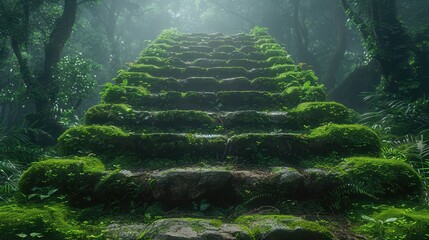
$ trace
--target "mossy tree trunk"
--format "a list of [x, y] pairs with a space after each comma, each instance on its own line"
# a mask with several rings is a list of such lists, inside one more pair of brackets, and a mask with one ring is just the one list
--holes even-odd
[[412, 98], [410, 99], [421, 97], [426, 90], [423, 87], [427, 82], [428, 77], [418, 73], [417, 70], [423, 67], [416, 57], [419, 51], [413, 38], [406, 30], [402, 23], [398, 19], [396, 0], [375, 0], [355, 1], [352, 8], [348, 0], [342, 0], [343, 5], [349, 18], [356, 24], [364, 39], [367, 50], [373, 58], [378, 62], [383, 78], [380, 88], [388, 95], [393, 97]]

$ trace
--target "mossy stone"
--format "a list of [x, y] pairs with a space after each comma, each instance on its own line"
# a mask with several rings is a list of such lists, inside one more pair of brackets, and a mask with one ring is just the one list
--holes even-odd
[[93, 124], [112, 125], [127, 125], [135, 123], [137, 114], [133, 110], [129, 105], [123, 104], [100, 104], [90, 108], [85, 114], [85, 124], [89, 125]]
[[43, 188], [58, 189], [58, 192], [69, 196], [73, 201], [82, 202], [86, 201], [82, 198], [90, 197], [95, 185], [101, 177], [104, 170], [104, 166], [99, 159], [89, 157], [80, 157], [82, 158], [64, 159], [51, 159], [33, 163], [23, 174], [19, 182], [19, 188], [21, 192], [27, 195], [33, 193], [35, 188]]
[[251, 234], [254, 239], [268, 239], [272, 240], [283, 239], [285, 240], [292, 239], [330, 240], [334, 239], [333, 234], [325, 227], [315, 222], [307, 221], [300, 218], [288, 215], [246, 215], [235, 220], [235, 223], [246, 227], [249, 229]]
[[355, 124], [328, 124], [312, 130], [308, 136], [311, 150], [314, 155], [323, 154], [329, 154], [335, 152], [346, 155], [356, 155], [363, 154], [367, 155], [378, 156], [380, 152], [381, 144], [379, 137], [375, 132], [366, 126]]
[[102, 103], [121, 104], [137, 105], [150, 99], [150, 94], [145, 87], [138, 87], [125, 86], [115, 85], [110, 85], [104, 89], [104, 91], [102, 94]]
[[306, 102], [316, 102], [325, 101], [326, 99], [326, 95], [324, 91], [323, 87], [317, 86], [311, 86], [307, 87], [289, 87], [282, 93], [282, 97], [287, 104], [288, 102], [288, 106], [292, 106], [294, 107], [301, 103]]
[[338, 168], [341, 174], [341, 178], [346, 182], [358, 182], [364, 185], [366, 190], [373, 195], [383, 197], [389, 197], [416, 196], [422, 192], [422, 182], [417, 172], [408, 164], [399, 160], [358, 157], [353, 157], [345, 160]]
[[228, 143], [229, 156], [236, 157], [245, 162], [252, 163], [260, 163], [264, 164], [265, 161], [278, 160], [289, 163], [297, 163], [302, 158], [308, 155], [308, 146], [306, 138], [304, 136], [295, 134], [259, 134], [254, 133], [250, 134], [242, 134], [231, 137]]
[[66, 130], [58, 139], [58, 148], [60, 152], [66, 155], [78, 154], [83, 152], [102, 153], [117, 153], [125, 150], [130, 136], [119, 128], [114, 126], [100, 126], [94, 125], [92, 126], [79, 126]]
[[344, 124], [348, 123], [352, 123], [352, 111], [343, 105], [339, 103], [333, 102], [308, 102], [299, 104], [296, 108], [291, 111], [291, 114], [296, 118], [298, 126], [306, 126], [315, 127], [320, 126], [324, 124], [331, 123]]

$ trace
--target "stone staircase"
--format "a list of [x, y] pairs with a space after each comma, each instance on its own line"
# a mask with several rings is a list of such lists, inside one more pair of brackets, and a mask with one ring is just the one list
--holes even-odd
[[209, 207], [226, 209], [236, 206], [245, 205], [257, 208], [271, 202], [315, 202], [328, 209], [344, 195], [351, 201], [367, 198], [377, 201], [394, 198], [406, 199], [420, 193], [422, 186], [417, 173], [408, 165], [402, 162], [377, 158], [380, 152], [380, 139], [370, 128], [355, 124], [356, 114], [341, 104], [326, 101], [322, 86], [317, 83], [317, 77], [305, 65], [295, 64], [288, 54], [265, 30], [255, 30], [251, 33], [228, 36], [220, 34], [183, 34], [169, 30], [164, 32], [143, 51], [140, 58], [125, 71], [121, 71], [115, 80], [116, 84], [107, 86], [102, 95], [102, 104], [93, 107], [87, 111], [84, 125], [69, 129], [59, 138], [58, 149], [66, 158], [46, 160], [32, 165], [24, 174], [20, 182], [21, 192], [31, 194], [34, 188], [51, 187], [68, 196], [72, 203], [83, 206], [98, 204], [129, 206], [144, 206], [150, 204], [161, 204], [167, 209], [178, 209], [184, 212], [173, 218], [165, 218], [132, 230], [132, 224], [110, 226], [107, 235], [112, 239], [215, 239], [335, 239], [328, 227], [296, 216], [277, 214], [269, 215], [255, 213], [231, 219], [221, 219], [215, 215], [189, 219], [186, 209], [202, 211]]

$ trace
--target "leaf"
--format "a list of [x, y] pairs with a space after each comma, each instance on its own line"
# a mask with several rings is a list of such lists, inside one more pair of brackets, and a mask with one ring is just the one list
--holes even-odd
[[27, 234], [21, 233], [19, 234], [15, 234], [19, 237], [22, 238], [26, 238], [27, 236]]
[[366, 215], [362, 215], [361, 217], [366, 220], [372, 222], [376, 223], [377, 221], [373, 218], [370, 217]]
[[389, 218], [384, 221], [386, 223], [390, 223], [394, 222], [398, 220], [398, 218]]

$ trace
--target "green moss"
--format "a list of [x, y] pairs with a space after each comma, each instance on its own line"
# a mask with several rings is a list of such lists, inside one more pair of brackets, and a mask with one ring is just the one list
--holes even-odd
[[334, 102], [309, 102], [305, 103], [302, 103], [290, 112], [296, 120], [299, 126], [305, 126], [316, 127], [328, 123], [336, 123], [340, 124], [351, 123], [352, 112], [348, 108], [341, 104]]
[[418, 174], [411, 166], [404, 162], [397, 160], [371, 158], [357, 157], [346, 159], [338, 168], [342, 174], [341, 176], [346, 182], [355, 181], [364, 184], [365, 188], [370, 193], [376, 196], [387, 197], [401, 197], [405, 195], [415, 196], [422, 192], [422, 184]]
[[135, 123], [137, 114], [133, 110], [129, 105], [123, 104], [99, 104], [89, 109], [85, 114], [85, 124], [89, 125], [93, 124], [112, 125], [127, 125]]
[[30, 235], [35, 234], [37, 235], [33, 238], [44, 239], [86, 239], [84, 232], [78, 228], [70, 218], [71, 213], [63, 205], [40, 206], [10, 205], [0, 206], [0, 240], [24, 239], [19, 237], [18, 234], [24, 234], [26, 235], [25, 239], [33, 239]]
[[185, 110], [173, 110], [169, 111], [159, 112], [154, 115], [154, 126], [160, 129], [173, 129], [176, 131], [184, 130], [189, 131], [206, 130], [214, 130], [216, 125], [214, 119], [204, 112], [199, 111]]
[[19, 187], [20, 191], [27, 195], [33, 193], [34, 189], [36, 188], [43, 189], [41, 188], [58, 189], [59, 193], [67, 194], [73, 201], [83, 202], [85, 197], [90, 197], [95, 185], [101, 177], [101, 172], [104, 171], [104, 166], [98, 159], [89, 157], [80, 157], [82, 158], [64, 159], [51, 159], [33, 163], [23, 174], [19, 182]]
[[[298, 71], [290, 71], [290, 70], [280, 74], [277, 78], [278, 80], [283, 82], [297, 85], [302, 86], [308, 82], [312, 85], [310, 86], [316, 85], [318, 80], [317, 76], [315, 74], [312, 70]], [[283, 65], [286, 67], [291, 67], [294, 65]]]
[[102, 94], [102, 102], [104, 103], [119, 104], [123, 104], [138, 105], [142, 102], [149, 99], [150, 95], [146, 88], [142, 87], [134, 87], [115, 85], [108, 85], [104, 90]]
[[123, 132], [120, 128], [112, 126], [97, 126], [79, 126], [69, 129], [61, 135], [58, 139], [58, 148], [64, 155], [69, 155], [88, 152], [99, 153], [115, 153], [120, 152], [126, 149], [127, 144], [131, 144], [126, 140], [129, 140], [129, 134]]
[[276, 57], [271, 57], [266, 60], [266, 63], [269, 65], [274, 67], [276, 65], [290, 65], [294, 63], [292, 59], [288, 56], [274, 56]]
[[173, 134], [169, 134], [143, 134], [142, 136], [140, 152], [146, 158], [156, 158], [161, 159], [165, 158], [173, 160], [177, 160], [185, 158], [189, 159], [191, 162], [206, 157], [212, 159], [214, 159], [222, 155], [225, 149], [227, 140], [224, 136], [210, 135]]
[[264, 63], [260, 61], [257, 61], [249, 59], [232, 59], [227, 61], [229, 67], [243, 67], [247, 69], [260, 68], [265, 67]]
[[369, 128], [365, 126], [354, 124], [356, 125], [349, 125], [329, 124], [315, 129], [308, 135], [310, 142], [310, 147], [314, 154], [327, 154], [335, 152], [347, 155], [361, 154], [377, 156], [380, 152], [381, 143], [377, 134]]
[[282, 162], [295, 163], [309, 154], [307, 141], [304, 136], [293, 134], [255, 134], [246, 134], [236, 135], [230, 138], [228, 144], [229, 156], [236, 157], [244, 161], [251, 163], [259, 163], [263, 164], [265, 162], [277, 159]]
[[389, 208], [370, 216], [374, 219], [380, 221], [385, 221], [388, 219], [396, 219], [394, 222], [386, 223], [382, 226], [378, 223], [369, 222], [359, 227], [358, 232], [369, 235], [375, 238], [380, 237], [387, 240], [393, 239], [414, 240], [418, 240], [429, 239], [429, 210], [402, 209], [400, 208]]
[[182, 52], [184, 53], [179, 53], [175, 54], [176, 57], [184, 61], [193, 61], [200, 58], [211, 58], [210, 54], [206, 53], [196, 52]]
[[207, 73], [210, 77], [211, 76], [215, 77], [219, 79], [237, 77], [242, 77], [247, 75], [247, 72], [245, 68], [241, 67], [215, 67], [207, 69]]
[[254, 111], [239, 111], [228, 114], [225, 118], [224, 123], [225, 128], [236, 131], [239, 129], [256, 131], [267, 130], [273, 130], [275, 126], [275, 123], [272, 117], [265, 113]]
[[138, 64], [134, 64], [130, 66], [129, 71], [130, 72], [137, 72], [146, 73], [150, 75], [148, 76], [164, 77], [168, 77], [181, 78], [186, 74], [187, 69], [169, 66], [163, 66], [161, 67], [153, 65]]
[[223, 91], [217, 93], [218, 102], [217, 102], [222, 110], [235, 110], [233, 111], [242, 110], [247, 110], [251, 109], [255, 110], [259, 110], [280, 109], [281, 107], [281, 103], [279, 103], [276, 97], [272, 94], [268, 92], [254, 91]]
[[287, 52], [283, 49], [269, 49], [264, 52], [264, 56], [267, 58], [274, 57], [288, 57], [288, 56]]
[[284, 101], [288, 103], [288, 106], [296, 106], [300, 103], [305, 102], [314, 102], [325, 101], [326, 97], [323, 87], [319, 86], [311, 86], [307, 87], [288, 87], [282, 94]]
[[179, 84], [176, 79], [169, 77], [170, 78], [159, 77], [155, 77], [147, 73], [141, 72], [120, 72], [118, 76], [113, 80], [118, 84], [132, 86], [141, 86], [153, 90], [157, 91], [166, 90], [174, 90], [180, 88]]
[[146, 56], [141, 56], [137, 61], [138, 64], [154, 65], [161, 66], [166, 66], [170, 65], [170, 60], [166, 58], [154, 57], [153, 55], [152, 57]]
[[[253, 238], [260, 239], [269, 234], [271, 235], [272, 239], [312, 239], [325, 240], [334, 239], [334, 237], [330, 231], [325, 227], [315, 222], [307, 221], [297, 217], [286, 215], [246, 215], [235, 220], [235, 223], [245, 226], [249, 229]], [[274, 231], [278, 231], [277, 235]]]

